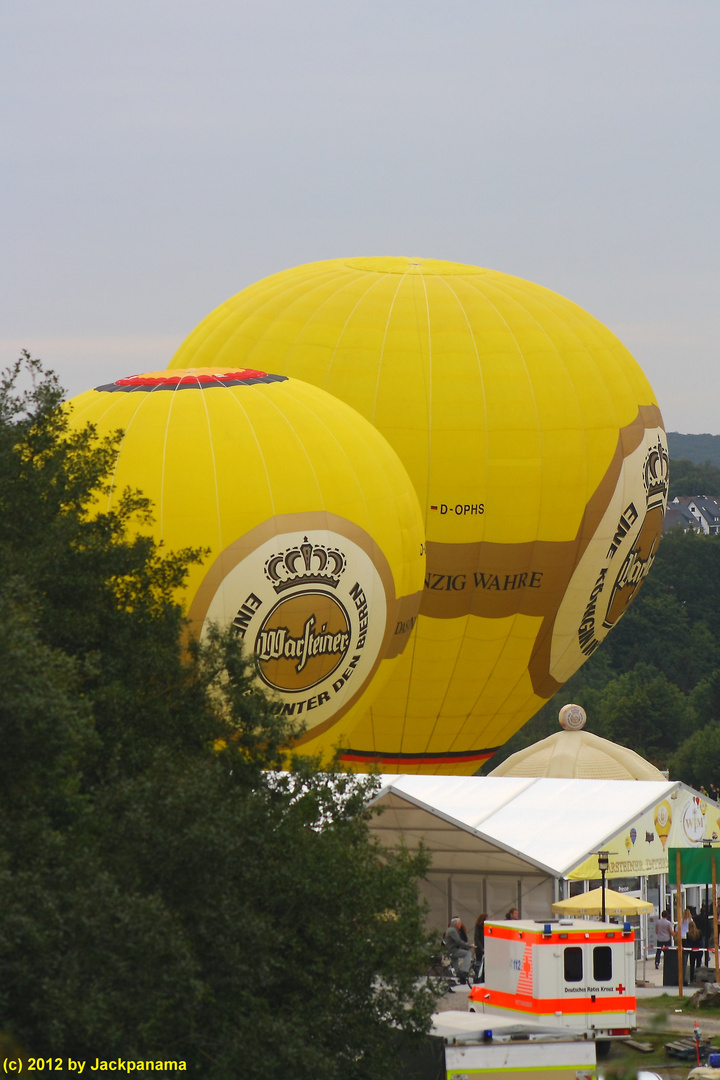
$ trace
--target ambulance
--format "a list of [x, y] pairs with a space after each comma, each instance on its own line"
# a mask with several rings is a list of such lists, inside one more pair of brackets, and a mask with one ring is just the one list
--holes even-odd
[[485, 982], [472, 987], [468, 1001], [469, 1011], [528, 1020], [584, 1033], [586, 1038], [597, 1041], [599, 1055], [610, 1048], [607, 1040], [627, 1037], [636, 1027], [634, 932], [628, 922], [623, 925], [578, 919], [538, 921], [486, 921], [485, 926]]

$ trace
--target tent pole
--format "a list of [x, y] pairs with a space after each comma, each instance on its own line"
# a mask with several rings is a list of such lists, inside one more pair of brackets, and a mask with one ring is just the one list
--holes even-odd
[[678, 914], [676, 935], [677, 939], [678, 959], [678, 997], [683, 998], [683, 971], [684, 961], [682, 943], [682, 918], [681, 895], [681, 852], [679, 848], [676, 851], [676, 880], [677, 914]]
[[[646, 914], [640, 916], [640, 946], [643, 963], [642, 970], [642, 982], [646, 982], [646, 950], [648, 918]], [[640, 880], [641, 888], [641, 899], [647, 902], [647, 877], [642, 876]]]
[[718, 950], [717, 915], [717, 897], [716, 893], [717, 881], [717, 871], [716, 864], [715, 853], [713, 850], [712, 859], [712, 890], [713, 902], [712, 907], [715, 966], [715, 983], [720, 982], [720, 970]]

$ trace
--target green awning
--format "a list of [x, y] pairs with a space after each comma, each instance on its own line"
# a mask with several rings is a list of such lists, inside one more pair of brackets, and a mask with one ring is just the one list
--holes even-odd
[[716, 881], [720, 884], [720, 848], [668, 848], [668, 882], [672, 885], [677, 885], [677, 853], [680, 852], [681, 866], [680, 872], [682, 885], [712, 884], [712, 862], [715, 862]]

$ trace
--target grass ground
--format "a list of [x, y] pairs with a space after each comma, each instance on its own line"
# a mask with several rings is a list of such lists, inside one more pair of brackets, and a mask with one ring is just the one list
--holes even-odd
[[696, 1061], [683, 1062], [668, 1056], [665, 1050], [665, 1044], [691, 1036], [696, 1019], [702, 1036], [711, 1038], [712, 1044], [720, 1050], [720, 1007], [710, 1007], [698, 1009], [690, 1004], [690, 998], [681, 999], [665, 994], [655, 998], [643, 999], [638, 1014], [639, 1027], [634, 1036], [635, 1042], [652, 1044], [653, 1051], [644, 1053], [621, 1042], [614, 1042], [609, 1057], [599, 1062], [598, 1075], [602, 1075], [603, 1080], [635, 1080], [638, 1070], [643, 1069], [655, 1072], [666, 1080], [684, 1080]]

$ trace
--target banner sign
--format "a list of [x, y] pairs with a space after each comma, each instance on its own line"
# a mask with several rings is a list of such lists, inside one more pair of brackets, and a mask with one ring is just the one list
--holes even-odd
[[[720, 841], [720, 805], [685, 790], [679, 789], [647, 811], [603, 846], [610, 854], [607, 878], [645, 876], [668, 873], [668, 853], [671, 848], [682, 848], [685, 855], [703, 852], [702, 846], [703, 840]], [[593, 854], [565, 876], [569, 880], [593, 880], [601, 878], [597, 856]], [[704, 882], [706, 878], [686, 879], [693, 884]], [[684, 869], [681, 880], [686, 881]], [[671, 862], [670, 873], [675, 872]]]

